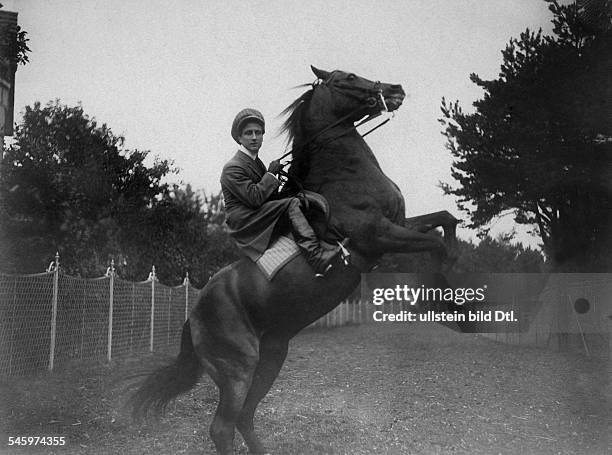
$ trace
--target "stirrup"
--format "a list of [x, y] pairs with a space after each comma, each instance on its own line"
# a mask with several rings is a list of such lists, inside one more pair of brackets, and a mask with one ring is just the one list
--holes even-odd
[[341, 241], [337, 241], [338, 247], [339, 245], [341, 257], [345, 266], [348, 266], [350, 262], [350, 258], [351, 254], [347, 248], [344, 246], [349, 243], [349, 238], [345, 238], [345, 239]]
[[328, 264], [324, 271], [321, 273], [315, 273], [315, 277], [317, 278], [321, 278], [325, 276], [330, 269], [332, 268], [332, 264]]
[[[351, 254], [345, 245], [347, 245], [350, 239], [346, 238], [341, 241], [336, 241], [337, 245], [333, 248], [338, 248], [334, 255], [334, 258], [339, 255], [342, 260], [344, 265], [347, 266], [350, 264], [350, 258]], [[325, 276], [333, 266], [330, 262], [322, 273], [315, 273], [315, 277], [320, 278]]]

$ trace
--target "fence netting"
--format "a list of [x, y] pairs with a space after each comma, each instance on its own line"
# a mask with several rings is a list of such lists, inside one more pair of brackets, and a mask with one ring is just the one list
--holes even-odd
[[15, 276], [0, 274], [0, 375], [18, 375], [27, 374], [47, 368], [48, 363], [51, 327], [51, 315], [54, 277], [52, 273], [42, 273], [44, 274]]
[[155, 307], [153, 350], [165, 350], [173, 348], [177, 349], [179, 346], [182, 325], [185, 319], [186, 297], [186, 291], [184, 287], [171, 288], [163, 285], [157, 284], [155, 287]]
[[106, 345], [110, 297], [109, 278], [87, 280], [59, 274], [59, 281], [57, 305], [57, 320], [55, 354], [55, 366], [61, 366], [73, 359], [79, 360], [104, 358], [106, 351]]

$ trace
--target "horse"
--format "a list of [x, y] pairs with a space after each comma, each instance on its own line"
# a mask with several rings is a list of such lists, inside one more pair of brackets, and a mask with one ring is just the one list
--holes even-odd
[[[353, 73], [337, 70], [330, 72], [311, 67], [317, 81], [283, 112], [287, 117], [282, 129], [287, 132], [293, 152], [288, 174], [294, 183], [286, 182], [284, 192], [293, 186], [322, 195], [327, 201], [330, 211], [329, 226], [325, 226], [320, 217], [313, 225], [320, 236], [331, 241], [343, 236], [349, 239], [350, 264], [344, 266], [339, 257], [324, 278], [316, 277], [304, 257], [299, 256], [285, 265], [270, 282], [250, 259], [243, 258], [220, 270], [206, 284], [183, 327], [180, 352], [170, 365], [160, 368], [147, 378], [131, 398], [133, 415], [138, 418], [152, 411], [161, 413], [172, 399], [192, 388], [204, 373], [208, 374], [219, 389], [219, 400], [209, 433], [218, 454], [232, 454], [236, 429], [241, 433], [250, 453], [261, 454], [268, 452], [254, 428], [253, 419], [258, 404], [266, 395], [277, 377], [287, 355], [289, 340], [306, 327], [333, 309], [358, 286], [362, 272], [368, 271], [386, 253], [430, 252], [440, 267], [450, 262], [456, 247], [455, 231], [458, 220], [445, 211], [405, 219], [404, 200], [398, 186], [385, 175], [370, 148], [354, 126], [356, 122], [379, 114], [382, 110], [395, 111], [401, 106], [406, 94], [400, 85], [368, 80]], [[443, 237], [429, 231], [437, 227], [443, 228]]]

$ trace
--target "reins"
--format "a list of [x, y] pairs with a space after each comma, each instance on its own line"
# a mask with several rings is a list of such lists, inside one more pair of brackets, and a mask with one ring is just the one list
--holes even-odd
[[[306, 141], [300, 145], [301, 150], [302, 149], [312, 142], [317, 138], [326, 132], [330, 130], [336, 126], [340, 124], [355, 114], [357, 111], [362, 109], [362, 107], [359, 107], [350, 112], [333, 123], [324, 128], [311, 137]], [[283, 159], [294, 152], [294, 148], [281, 156], [278, 160], [282, 160]], [[291, 161], [290, 159], [286, 164], [290, 163]]]
[[[376, 118], [382, 114], [380, 113], [370, 116], [359, 123], [352, 128], [334, 137], [323, 144], [324, 145], [338, 139], [346, 134], [350, 131]], [[300, 191], [304, 188], [302, 182], [295, 176], [290, 175], [288, 172], [281, 169], [279, 174], [288, 180], [290, 179], [294, 181]], [[362, 138], [389, 122], [393, 116], [393, 112], [391, 117], [386, 119], [382, 122], [361, 135]], [[319, 135], [328, 130], [334, 127], [338, 123], [335, 123], [328, 127], [311, 138], [306, 142], [310, 142], [313, 140]], [[280, 160], [293, 153], [293, 149], [280, 157], [279, 160]], [[287, 160], [283, 166], [290, 164], [294, 160]], [[307, 143], [303, 143], [300, 148], [304, 148]]]
[[[377, 129], [381, 127], [387, 123], [393, 118], [394, 114], [395, 113], [391, 113], [391, 117], [388, 118], [376, 126], [372, 128], [365, 133], [361, 135], [362, 138], [366, 136]], [[365, 120], [368, 121], [372, 120], [382, 114], [380, 114], [380, 113], [375, 116], [371, 118]], [[361, 123], [356, 126], [359, 126], [364, 123], [365, 123], [365, 121]]]

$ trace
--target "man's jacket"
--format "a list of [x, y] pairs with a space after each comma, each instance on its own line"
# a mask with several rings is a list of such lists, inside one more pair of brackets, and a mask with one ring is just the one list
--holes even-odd
[[266, 168], [258, 157], [255, 161], [239, 150], [224, 166], [220, 180], [224, 199], [226, 214], [226, 223], [229, 228], [229, 232], [243, 252], [250, 258], [255, 261], [261, 256], [268, 246], [274, 230], [279, 220], [285, 213], [291, 201], [291, 198], [275, 199], [280, 182], [271, 174], [266, 172]]

